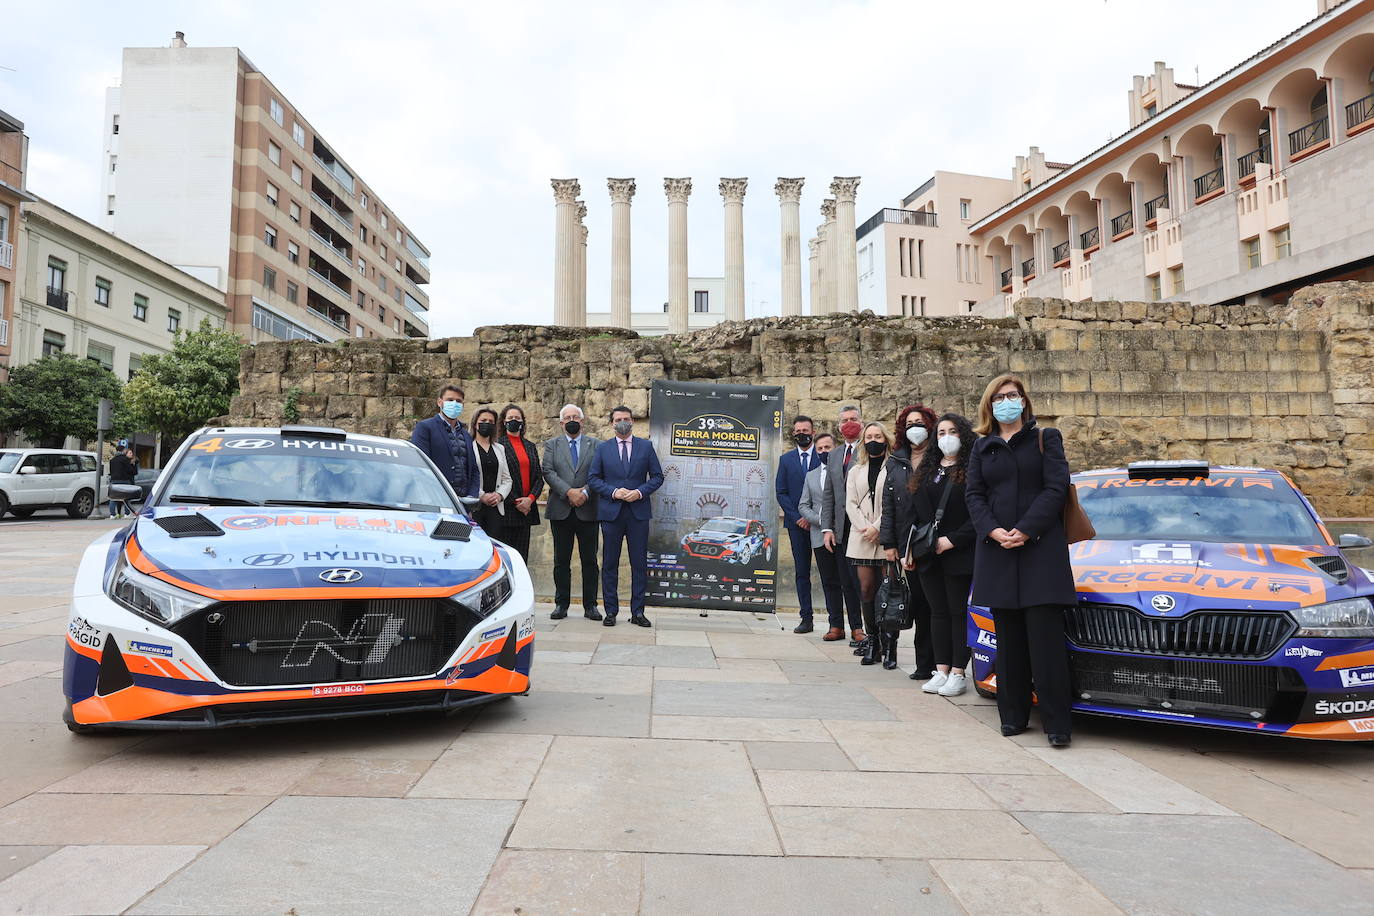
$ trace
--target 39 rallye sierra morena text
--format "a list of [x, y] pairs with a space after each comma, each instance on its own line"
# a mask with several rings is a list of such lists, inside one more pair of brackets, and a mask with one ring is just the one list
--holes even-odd
[[312, 427], [202, 429], [185, 440], [133, 524], [100, 538], [85, 550], [74, 586], [64, 667], [65, 720], [75, 732], [103, 728], [196, 728], [423, 710], [448, 710], [527, 692], [533, 652], [533, 589], [521, 557], [474, 527], [457, 497], [425, 455], [407, 442]]
[[[1341, 548], [1368, 547], [1368, 539], [1348, 533], [1335, 542], [1315, 511], [1286, 476], [1268, 469], [1210, 466], [1198, 461], [1137, 462], [1124, 469], [1088, 471], [1073, 476], [1079, 498], [1098, 535], [1069, 548], [1079, 601], [1066, 612], [1076, 711], [1309, 738], [1374, 740], [1374, 572], [1346, 559]], [[990, 610], [971, 605], [967, 625], [974, 675], [980, 694], [995, 694], [996, 623]]]
[[771, 560], [772, 539], [768, 537], [762, 521], [731, 517], [717, 517], [707, 521], [691, 533], [682, 538], [681, 547], [687, 555], [700, 559], [712, 559], [744, 565], [750, 563], [756, 555]]

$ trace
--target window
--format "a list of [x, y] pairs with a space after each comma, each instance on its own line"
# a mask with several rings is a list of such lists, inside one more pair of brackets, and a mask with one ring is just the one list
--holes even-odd
[[280, 126], [284, 125], [284, 109], [280, 102], [274, 98], [269, 100], [269, 112], [272, 120]]
[[285, 289], [286, 300], [291, 303], [298, 303], [298, 285], [292, 281], [287, 281]]
[[142, 366], [142, 360], [141, 356], [131, 355], [129, 359], [128, 378], [131, 380], [137, 372], [141, 370]]
[[94, 300], [96, 304], [108, 308], [110, 304], [112, 285], [110, 281], [103, 278], [97, 277], [95, 283], [95, 295]]
[[967, 220], [971, 219], [971, 200], [967, 199], [960, 199], [959, 205], [960, 217], [961, 220]]
[[1327, 112], [1327, 89], [1324, 84], [1314, 95], [1310, 104], [1310, 110], [1313, 121], [1326, 117]]
[[381, 322], [385, 324], [386, 318], [386, 312], [384, 307], [378, 305], [378, 317]]
[[298, 122], [293, 122], [292, 135], [295, 142], [304, 148], [305, 142], [305, 132], [303, 126]]
[[275, 165], [280, 166], [281, 162], [281, 149], [274, 142], [268, 141], [268, 159]]
[[1150, 103], [1145, 109], [1145, 114], [1147, 119], [1153, 118], [1158, 113], [1157, 103]]
[[921, 278], [925, 278], [924, 263], [924, 240], [917, 240], [917, 276]]
[[134, 294], [133, 316], [136, 320], [143, 321], [147, 321], [148, 303], [148, 298], [140, 294]]
[[267, 246], [273, 249], [277, 248], [277, 230], [269, 224], [264, 228], [264, 241]]
[[383, 293], [387, 293], [387, 277], [384, 275], [378, 279], [378, 283], [380, 288]]
[[394, 262], [395, 268], [398, 272], [402, 272], [402, 263], [401, 258], [397, 257]]
[[116, 156], [112, 155], [110, 158], [110, 173], [113, 174], [116, 172], [117, 160]]
[[360, 225], [359, 228], [360, 238], [363, 243], [368, 243], [368, 234], [366, 226]]
[[275, 292], [276, 272], [272, 268], [264, 266], [263, 273], [263, 286], [270, 291]]
[[299, 185], [303, 184], [303, 170], [299, 163], [293, 161], [291, 167], [291, 177], [293, 181]]
[[294, 201], [292, 201], [289, 208], [290, 218], [295, 223], [300, 224], [302, 212], [300, 205]]
[[59, 332], [49, 331], [45, 330], [43, 335], [42, 354], [45, 357], [58, 353], [64, 352], [65, 348], [65, 335]]
[[294, 264], [298, 264], [300, 259], [300, 250], [298, 244], [292, 241], [288, 241], [287, 246], [288, 261]]
[[1275, 255], [1275, 260], [1281, 260], [1288, 257], [1291, 252], [1291, 227], [1286, 226], [1272, 232], [1273, 243]]
[[119, 134], [119, 115], [114, 113], [112, 120], [112, 132], [115, 136]]
[[360, 275], [365, 276], [367, 275], [367, 265], [365, 260], [360, 257], [357, 262], [357, 268]]
[[1150, 297], [1152, 301], [1159, 301], [1163, 298], [1162, 293], [1161, 275], [1157, 274], [1147, 276], [1150, 292]]
[[381, 258], [384, 263], [388, 260], [388, 251], [386, 245], [382, 244], [379, 249]]
[[66, 263], [57, 259], [50, 258], [48, 264], [48, 288], [50, 292], [61, 294], [65, 291], [65, 276], [67, 267]]
[[404, 237], [402, 228], [399, 225], [396, 229], [395, 237], [398, 244], [404, 244]]
[[359, 308], [365, 308], [366, 300], [364, 292], [360, 289], [357, 293], [357, 304]]
[[366, 211], [369, 207], [369, 196], [365, 193], [361, 193], [360, 198], [361, 208]]
[[1242, 241], [1242, 253], [1247, 269], [1253, 269], [1261, 266], [1260, 243], [1258, 237]]
[[709, 292], [704, 290], [696, 290], [694, 293], [694, 312], [699, 313], [705, 313], [709, 312]]
[[107, 195], [107, 215], [113, 216], [115, 212], [115, 195]]
[[279, 190], [273, 183], [267, 183], [266, 188], [266, 198], [269, 204], [275, 208], [278, 206]]
[[360, 323], [355, 326], [355, 336], [361, 339], [364, 335], [364, 328]]
[[167, 330], [171, 333], [175, 333], [180, 329], [181, 314], [179, 310], [173, 309], [168, 309], [168, 315]]
[[1171, 281], [1171, 295], [1179, 295], [1183, 293], [1184, 289], [1184, 270], [1181, 265], [1169, 269], [1169, 273]]
[[[388, 230], [388, 215], [383, 211], [380, 215], [380, 223], [383, 230]], [[1374, 70], [1371, 73], [1371, 81], [1374, 82]]]

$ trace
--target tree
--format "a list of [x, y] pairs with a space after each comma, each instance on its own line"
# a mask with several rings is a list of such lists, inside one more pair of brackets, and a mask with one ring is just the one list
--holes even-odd
[[243, 345], [233, 332], [215, 328], [205, 319], [196, 330], [177, 332], [172, 349], [166, 353], [145, 357], [141, 368], [124, 388], [125, 421], [137, 429], [156, 430], [174, 439], [181, 439], [211, 418], [228, 413], [231, 398], [237, 393], [240, 355]]
[[55, 353], [32, 363], [11, 369], [9, 382], [0, 385], [0, 429], [20, 430], [26, 438], [43, 446], [60, 447], [66, 435], [87, 441], [95, 438], [99, 399], [107, 397], [118, 404], [122, 387], [116, 376], [96, 362], [63, 353]]

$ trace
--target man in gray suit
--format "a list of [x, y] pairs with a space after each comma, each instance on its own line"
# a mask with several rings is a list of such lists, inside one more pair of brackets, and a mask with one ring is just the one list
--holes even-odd
[[[805, 475], [802, 494], [798, 502], [798, 513], [809, 522], [810, 547], [817, 565], [829, 620], [829, 631], [822, 637], [826, 642], [844, 639], [844, 606], [838, 571], [836, 567], [837, 559], [834, 552], [825, 548], [821, 515], [827, 483], [828, 467], [822, 463], [813, 468]], [[822, 433], [815, 438], [813, 447], [824, 463], [834, 444], [834, 437], [828, 433]]]
[[834, 554], [839, 581], [848, 613], [851, 632], [850, 645], [859, 648], [866, 637], [862, 627], [862, 619], [857, 578], [847, 558], [847, 543], [850, 525], [846, 509], [846, 475], [862, 447], [859, 441], [863, 428], [859, 407], [848, 405], [841, 409], [839, 415], [839, 427], [842, 439], [828, 455], [826, 483], [823, 493], [821, 524], [824, 547]]
[[553, 573], [556, 603], [551, 619], [566, 618], [571, 599], [571, 562], [573, 545], [576, 540], [580, 560], [584, 615], [589, 620], [602, 620], [602, 613], [597, 609], [599, 588], [597, 494], [588, 487], [587, 479], [594, 453], [601, 440], [583, 434], [584, 413], [578, 406], [569, 404], [561, 408], [559, 420], [563, 433], [544, 442], [541, 467], [548, 488], [545, 516], [549, 521], [553, 539]]

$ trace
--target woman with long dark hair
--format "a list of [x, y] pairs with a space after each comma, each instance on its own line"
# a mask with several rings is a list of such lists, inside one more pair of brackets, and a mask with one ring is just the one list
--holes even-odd
[[[887, 463], [880, 536], [887, 560], [893, 564], [901, 564], [901, 552], [912, 524], [911, 482], [913, 470], [932, 449], [936, 416], [934, 410], [920, 404], [905, 406], [897, 415], [897, 442]], [[914, 625], [915, 670], [910, 675], [911, 679], [922, 680], [932, 677], [935, 661], [932, 649], [930, 608], [921, 589], [916, 570], [906, 570], [906, 576]], [[896, 668], [896, 643], [894, 639], [890, 656], [884, 654], [884, 668]]]
[[504, 503], [512, 485], [504, 448], [497, 439], [498, 415], [490, 406], [477, 409], [471, 422], [473, 461], [479, 472], [479, 504], [472, 512], [473, 518], [488, 536], [500, 540], [504, 532]]
[[514, 549], [528, 562], [531, 528], [541, 524], [537, 501], [545, 486], [537, 447], [534, 442], [525, 438], [526, 421], [523, 409], [515, 404], [508, 404], [501, 412], [500, 439], [505, 448], [507, 464], [512, 481], [511, 489], [505, 500], [503, 532], [500, 539]]
[[936, 672], [921, 690], [949, 697], [963, 694], [966, 689], [965, 669], [970, 655], [966, 634], [966, 614], [974, 564], [975, 529], [965, 503], [968, 457], [977, 438], [969, 420], [957, 413], [945, 413], [935, 425], [934, 447], [927, 449], [908, 483], [913, 509], [913, 526], [918, 531], [937, 520], [934, 551], [917, 564], [904, 557], [904, 567], [917, 570], [920, 588], [929, 605], [931, 639]]
[[875, 622], [876, 594], [886, 560], [880, 541], [880, 531], [886, 472], [886, 458], [892, 444], [882, 423], [870, 422], [864, 425], [861, 436], [862, 447], [847, 473], [845, 509], [852, 528], [846, 549], [848, 561], [854, 569], [859, 585], [861, 610], [865, 632], [870, 635], [860, 664], [869, 665], [877, 663], [890, 652], [895, 657], [897, 634], [879, 631]]
[[981, 399], [976, 430], [981, 436], [969, 454], [965, 500], [977, 534], [972, 603], [991, 609], [996, 631], [997, 697], [1002, 734], [1009, 737], [1027, 729], [1033, 689], [1038, 700], [1043, 727], [1053, 748], [1071, 744], [1071, 679], [1065, 637], [1065, 608], [1077, 601], [1063, 516], [1071, 476], [1059, 430], [1039, 428], [1024, 384], [1016, 375], [1006, 374], [991, 380]]

